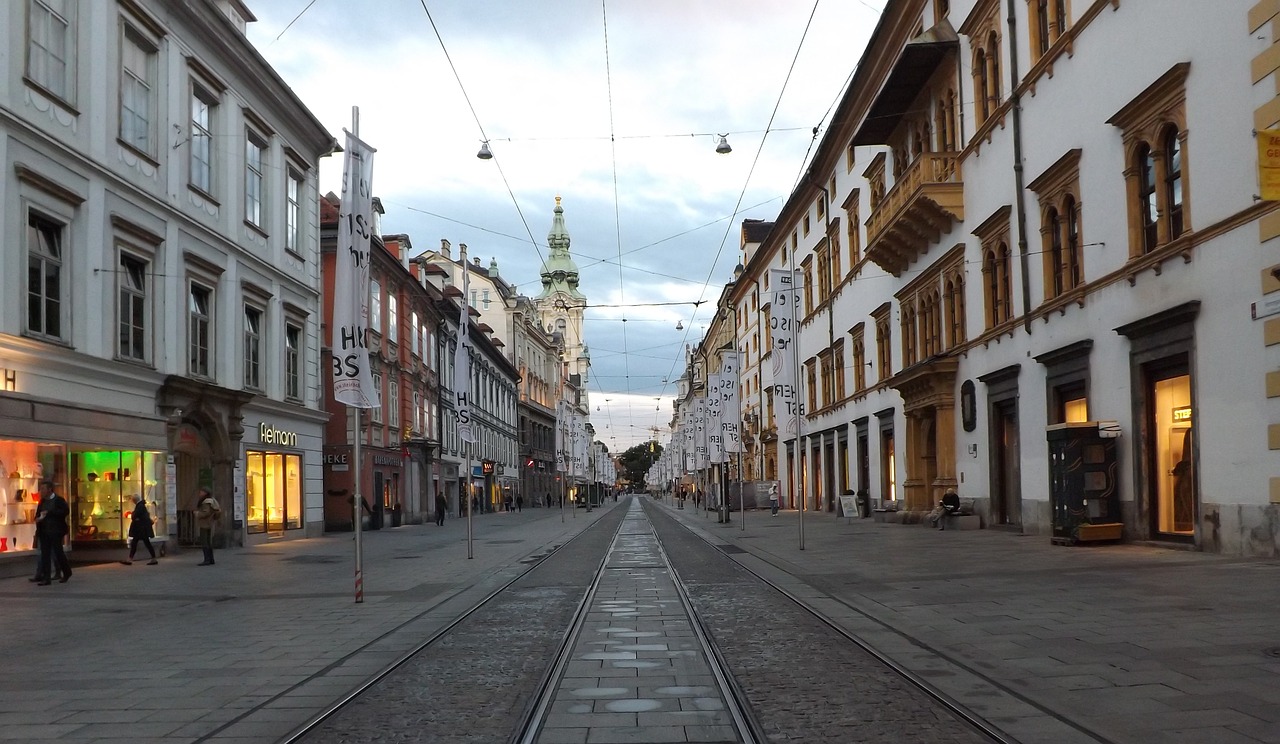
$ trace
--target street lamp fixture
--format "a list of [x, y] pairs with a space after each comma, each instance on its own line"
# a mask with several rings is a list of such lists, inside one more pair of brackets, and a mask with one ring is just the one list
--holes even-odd
[[477, 158], [484, 160], [489, 160], [493, 158], [493, 155], [490, 149], [488, 141], [484, 140], [478, 153], [477, 154]]

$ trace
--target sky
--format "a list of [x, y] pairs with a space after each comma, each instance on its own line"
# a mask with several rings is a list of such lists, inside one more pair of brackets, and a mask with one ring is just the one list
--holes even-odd
[[[560, 195], [582, 292], [588, 297], [583, 331], [592, 359], [588, 390], [596, 438], [618, 453], [657, 434], [665, 443], [686, 345], [700, 342], [721, 291], [740, 261], [739, 236], [743, 219], [774, 220], [800, 177], [822, 133], [879, 17], [882, 0], [275, 0], [247, 0], [258, 21], [249, 25], [248, 38], [336, 139], [353, 128], [353, 106], [359, 109], [359, 137], [375, 148], [373, 188], [385, 207], [381, 232], [408, 234], [415, 254], [438, 247], [445, 238], [487, 266], [496, 259], [501, 276], [522, 294], [537, 296], [556, 197]], [[320, 192], [341, 193], [341, 155], [321, 162]], [[485, 139], [495, 157], [486, 161], [475, 157]], [[717, 154], [719, 135], [725, 135], [733, 152]]]

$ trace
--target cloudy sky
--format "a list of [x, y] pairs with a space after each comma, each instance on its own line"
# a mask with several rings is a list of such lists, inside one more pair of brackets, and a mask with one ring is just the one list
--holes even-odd
[[[537, 295], [555, 199], [559, 194], [588, 305], [584, 334], [592, 356], [590, 392], [597, 438], [618, 452], [667, 428], [685, 345], [699, 342], [719, 293], [739, 261], [738, 236], [743, 218], [774, 219], [807, 163], [815, 125], [823, 129], [878, 17], [882, 0], [713, 0], [448, 0], [342, 0], [249, 0], [258, 21], [249, 26], [249, 38], [337, 139], [352, 125], [352, 106], [359, 107], [361, 137], [378, 149], [372, 182], [386, 209], [383, 232], [409, 234], [416, 252], [438, 247], [440, 239], [467, 244], [470, 257], [497, 261], [502, 276], [523, 294]], [[322, 164], [321, 191], [340, 192], [341, 158]], [[475, 157], [485, 138], [496, 156], [487, 162]], [[732, 154], [714, 152], [720, 134], [727, 134]]]

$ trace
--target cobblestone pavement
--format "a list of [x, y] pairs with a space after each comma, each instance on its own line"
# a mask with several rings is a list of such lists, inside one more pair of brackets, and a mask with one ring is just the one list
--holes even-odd
[[[1280, 611], [1280, 560], [1239, 559], [1136, 545], [1052, 546], [1047, 539], [997, 530], [948, 531], [807, 514], [804, 550], [799, 549], [797, 513], [747, 513], [745, 531], [698, 512], [663, 506], [667, 514], [733, 552], [729, 558], [763, 574], [961, 703], [986, 713], [1023, 742], [1052, 741], [1028, 718], [992, 704], [1003, 700], [1047, 710], [1094, 740], [1133, 743], [1280, 744]], [[37, 587], [18, 577], [0, 582], [0, 741], [76, 744], [271, 744], [371, 677], [552, 549], [616, 510], [564, 514], [544, 509], [476, 517], [475, 559], [467, 560], [463, 522], [382, 530], [365, 539], [366, 602], [353, 604], [350, 535], [286, 541], [219, 553], [214, 567], [196, 567], [199, 554], [170, 555], [158, 564], [79, 566], [69, 584]], [[729, 612], [734, 586], [706, 580], [700, 584]], [[859, 697], [852, 684], [846, 697], [832, 696], [831, 705]], [[479, 717], [484, 700], [466, 709]]]
[[942, 744], [980, 744], [990, 741], [857, 645], [840, 636], [783, 595], [752, 576], [701, 537], [683, 528], [659, 508], [648, 511], [666, 552], [703, 621], [771, 742], [840, 742]]
[[[726, 526], [695, 511], [676, 509], [667, 502], [667, 513], [719, 545], [731, 545], [733, 560], [762, 573], [969, 708], [980, 711], [994, 700], [1018, 701], [1047, 710], [1091, 739], [1126, 744], [1280, 744], [1280, 665], [1280, 560], [1234, 558], [1142, 545], [1054, 546], [1045, 536], [1025, 536], [1001, 530], [946, 531], [810, 513], [805, 518], [804, 550], [800, 549], [798, 513], [747, 512], [743, 530], [737, 512]], [[1024, 741], [1052, 741], [1034, 719], [1003, 715], [997, 710], [989, 718]]]
[[[216, 566], [198, 567], [199, 551], [171, 554], [154, 566], [109, 564], [77, 567], [70, 582], [40, 588], [20, 577], [0, 580], [0, 742], [82, 744], [273, 744], [382, 670], [500, 586], [529, 569], [529, 563], [613, 512], [607, 507], [589, 514], [537, 508], [475, 517], [474, 559], [466, 558], [465, 521], [451, 518], [444, 526], [410, 526], [368, 533], [364, 538], [365, 603], [353, 603], [353, 543], [350, 533], [218, 551]], [[482, 717], [484, 701], [472, 701], [465, 710]], [[539, 617], [524, 617], [527, 627], [538, 627]]]
[[532, 570], [421, 653], [415, 655], [304, 738], [302, 744], [428, 743], [505, 742], [523, 719], [542, 678], [552, 661], [577, 607], [594, 578], [597, 566], [612, 540], [625, 509], [617, 509], [572, 541], [537, 564]]

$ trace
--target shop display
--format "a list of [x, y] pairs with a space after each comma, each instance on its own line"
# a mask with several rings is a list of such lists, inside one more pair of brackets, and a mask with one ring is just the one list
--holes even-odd
[[72, 524], [71, 529], [73, 542], [124, 541], [127, 535], [135, 496], [141, 496], [154, 519], [156, 536], [161, 539], [167, 534], [164, 504], [165, 499], [163, 458], [162, 453], [112, 450], [74, 452], [70, 455]]
[[0, 439], [0, 552], [31, 551], [35, 549], [35, 514], [39, 499], [39, 482], [48, 475], [56, 480], [60, 479], [65, 461], [65, 449], [58, 445]]

